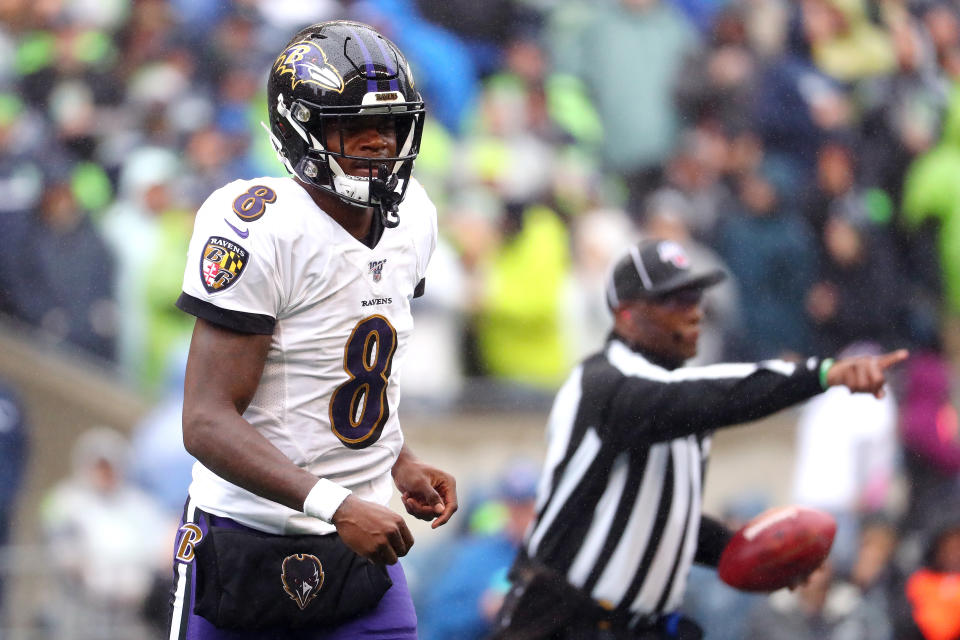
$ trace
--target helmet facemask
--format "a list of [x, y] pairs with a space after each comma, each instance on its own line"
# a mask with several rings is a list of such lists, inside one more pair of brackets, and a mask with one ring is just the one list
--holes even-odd
[[[278, 128], [286, 135], [288, 146], [297, 137], [303, 151], [297, 164], [292, 164], [284, 151], [284, 146], [274, 133], [270, 132], [273, 145], [285, 166], [302, 181], [334, 195], [342, 201], [360, 207], [378, 207], [385, 227], [396, 227], [399, 222], [397, 211], [407, 188], [414, 161], [418, 153], [423, 129], [424, 107], [422, 101], [406, 102], [398, 91], [368, 92], [359, 106], [322, 106], [303, 99], [294, 99], [290, 105], [285, 104], [283, 93], [277, 95], [276, 111]], [[388, 157], [371, 157], [345, 154], [344, 132], [358, 119], [393, 116], [396, 139], [396, 155]], [[339, 151], [326, 149], [327, 133], [332, 128], [339, 133]], [[362, 167], [366, 175], [350, 175], [344, 170], [340, 160], [349, 160], [351, 165]]]

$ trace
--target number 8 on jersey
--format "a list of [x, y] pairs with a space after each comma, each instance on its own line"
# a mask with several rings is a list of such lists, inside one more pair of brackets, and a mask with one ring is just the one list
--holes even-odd
[[355, 449], [365, 448], [378, 440], [390, 414], [389, 404], [387, 400], [387, 387], [392, 359], [397, 345], [397, 332], [383, 315], [373, 315], [360, 321], [353, 330], [344, 348], [344, 369], [350, 378], [335, 389], [331, 398], [329, 411], [332, 432], [348, 447]]

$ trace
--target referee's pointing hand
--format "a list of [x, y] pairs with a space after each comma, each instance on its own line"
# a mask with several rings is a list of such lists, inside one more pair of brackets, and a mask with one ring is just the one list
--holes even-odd
[[886, 382], [886, 370], [892, 366], [907, 359], [909, 353], [905, 348], [899, 350], [875, 356], [858, 356], [840, 359], [834, 363], [828, 370], [826, 380], [828, 386], [842, 385], [848, 387], [851, 391], [872, 393], [876, 398], [881, 398], [885, 395], [884, 386]]

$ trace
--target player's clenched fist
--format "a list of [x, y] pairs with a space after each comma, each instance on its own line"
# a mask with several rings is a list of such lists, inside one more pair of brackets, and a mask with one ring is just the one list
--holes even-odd
[[848, 387], [851, 391], [872, 393], [878, 398], [882, 398], [884, 394], [884, 385], [886, 381], [886, 370], [892, 366], [905, 360], [909, 354], [907, 350], [901, 349], [896, 351], [874, 356], [861, 356], [846, 358], [834, 362], [827, 372], [826, 381], [828, 386], [843, 385]]
[[346, 498], [334, 514], [333, 521], [342, 540], [351, 549], [358, 554], [380, 564], [395, 564], [400, 556], [405, 556], [414, 543], [414, 539], [402, 517], [388, 508], [356, 497], [352, 495]]

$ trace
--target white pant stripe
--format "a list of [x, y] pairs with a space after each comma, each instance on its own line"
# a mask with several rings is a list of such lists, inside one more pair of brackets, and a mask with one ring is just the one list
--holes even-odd
[[[189, 565], [186, 563], [177, 561], [178, 563], [177, 568], [176, 589], [171, 622], [169, 640], [185, 640], [185, 634], [186, 628], [183, 621], [185, 602], [188, 597], [187, 590], [189, 583], [188, 577]], [[193, 522], [196, 514], [196, 509], [194, 503], [188, 499], [185, 522]]]

